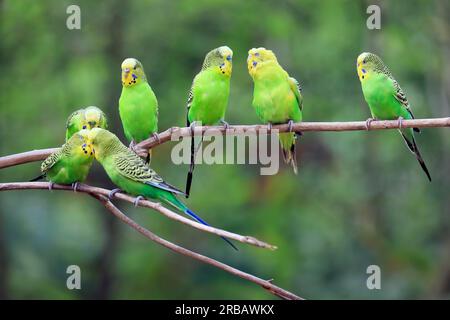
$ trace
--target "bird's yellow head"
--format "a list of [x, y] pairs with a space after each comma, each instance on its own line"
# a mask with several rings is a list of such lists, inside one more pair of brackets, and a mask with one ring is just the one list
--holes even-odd
[[389, 72], [380, 58], [375, 54], [368, 52], [364, 52], [359, 55], [357, 59], [357, 70], [358, 76], [361, 82], [366, 80], [371, 77], [374, 72]]
[[125, 87], [130, 87], [139, 83], [147, 81], [145, 73], [142, 65], [137, 59], [133, 58], [128, 58], [123, 61], [121, 66], [122, 74], [122, 85]]
[[[115, 146], [119, 146], [122, 145], [119, 139], [114, 134], [107, 130], [100, 128], [95, 128], [88, 131], [87, 139], [92, 147], [94, 156], [97, 160], [101, 162], [110, 152], [114, 152]], [[122, 147], [126, 148], [125, 146]]]
[[274, 62], [278, 63], [277, 59], [273, 51], [261, 47], [259, 48], [253, 48], [248, 51], [247, 65], [248, 67], [249, 74], [253, 77], [257, 71], [261, 66], [262, 65], [267, 62]]
[[230, 78], [232, 71], [232, 63], [233, 51], [227, 46], [222, 46], [212, 50], [207, 54], [203, 63], [202, 70], [205, 70], [210, 68], [214, 68], [217, 72], [226, 76]]
[[85, 109], [84, 116], [84, 118], [83, 129], [92, 129], [97, 127], [106, 128], [107, 128], [107, 124], [105, 116], [103, 112], [98, 108], [94, 106], [90, 106]]
[[85, 156], [85, 157], [89, 158], [93, 158], [94, 156], [94, 151], [91, 143], [89, 137], [90, 130], [88, 130], [84, 129], [79, 131], [72, 136], [68, 142], [72, 144], [74, 148], [73, 149], [77, 155]]

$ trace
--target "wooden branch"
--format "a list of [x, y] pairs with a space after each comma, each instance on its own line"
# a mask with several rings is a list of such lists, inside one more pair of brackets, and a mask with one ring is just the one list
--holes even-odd
[[[265, 280], [235, 268], [211, 258], [192, 251], [161, 238], [142, 226], [127, 216], [116, 207], [107, 197], [109, 190], [90, 186], [81, 183], [77, 189], [77, 192], [86, 193], [100, 201], [108, 211], [125, 223], [149, 239], [177, 253], [210, 265], [225, 271], [233, 275], [254, 283], [260, 286], [274, 295], [286, 300], [302, 300], [302, 298], [288, 291], [273, 284], [271, 280]], [[222, 230], [211, 227], [207, 227], [180, 216], [175, 220], [187, 220], [182, 223], [190, 225], [202, 230], [243, 242], [263, 247], [273, 248], [274, 247], [250, 237], [245, 237]], [[20, 182], [16, 183], [0, 183], [0, 191], [15, 190], [38, 189], [48, 189], [49, 183], [43, 182]], [[145, 204], [149, 207], [159, 211], [163, 207], [159, 204], [144, 200], [140, 200], [139, 205]], [[59, 185], [54, 184], [53, 190], [63, 190], [72, 191], [71, 186]], [[122, 194], [116, 194], [116, 197], [126, 201], [133, 202], [135, 198]], [[178, 215], [172, 212], [173, 215]], [[172, 211], [165, 209], [169, 212]]]
[[[301, 122], [293, 124], [292, 130], [296, 132], [317, 131], [347, 131], [366, 130], [366, 121], [353, 121], [351, 122]], [[191, 136], [191, 129], [188, 127], [172, 127], [158, 134], [158, 138], [152, 137], [141, 142], [135, 146], [136, 153], [141, 156], [146, 156], [147, 150], [177, 137], [187, 137]], [[206, 136], [215, 135], [219, 133], [229, 135], [240, 135], [252, 132], [263, 134], [269, 133], [266, 125], [231, 125], [227, 130], [222, 126], [207, 126], [195, 128], [195, 134], [203, 134]], [[42, 161], [52, 153], [58, 149], [51, 148], [31, 151], [2, 157], [0, 157], [0, 169], [12, 166], [35, 161]], [[443, 127], [450, 127], [450, 117], [445, 118], [402, 120], [402, 127], [407, 128], [416, 127], [420, 128]], [[399, 129], [399, 122], [396, 120], [385, 120], [381, 121], [373, 121], [370, 125], [370, 130], [395, 129]], [[272, 130], [278, 130], [278, 132], [288, 132], [288, 124], [273, 125]]]
[[[166, 208], [159, 203], [146, 200], [140, 200], [138, 206], [150, 208], [158, 212], [171, 219], [202, 231], [221, 236], [254, 246], [267, 249], [273, 250], [277, 249], [277, 247], [250, 236], [244, 236], [210, 226], [206, 226], [190, 219], [184, 217]], [[11, 183], [0, 183], [0, 191], [17, 190], [41, 189], [48, 190], [49, 186], [49, 182], [15, 182]], [[91, 186], [84, 184], [79, 184], [77, 188], [77, 192], [85, 193], [93, 195], [97, 195], [108, 196], [110, 190]], [[135, 198], [129, 195], [121, 193], [116, 193], [114, 197], [132, 203], [134, 203]], [[53, 184], [53, 190], [58, 190], [73, 191], [72, 186]]]
[[[346, 131], [367, 130], [366, 125], [366, 121], [353, 121], [349, 122], [301, 122], [292, 124], [292, 129], [294, 132], [317, 131]], [[207, 126], [195, 128], [195, 134], [202, 134], [206, 136], [211, 135], [216, 135], [219, 133], [229, 135], [241, 135], [250, 132], [255, 132], [261, 134], [268, 134], [267, 125], [231, 125], [227, 130], [224, 126]], [[172, 127], [158, 134], [158, 138], [151, 137], [141, 142], [135, 146], [136, 152], [140, 155], [144, 156], [147, 150], [153, 147], [171, 140], [172, 137], [187, 137], [191, 136], [191, 128], [187, 127], [182, 128], [176, 127]], [[450, 127], [450, 117], [445, 118], [402, 120], [402, 128], [407, 128], [416, 127], [420, 128], [435, 127]], [[372, 121], [370, 124], [370, 130], [394, 129], [399, 129], [399, 124], [398, 120], [385, 120], [381, 121]], [[278, 132], [289, 132], [288, 124], [272, 125], [272, 130], [278, 130]], [[0, 160], [0, 169], [1, 167], [1, 158]]]
[[58, 150], [60, 148], [50, 148], [46, 149], [40, 149], [16, 154], [0, 157], [0, 169], [8, 167], [36, 161], [41, 161], [48, 157], [52, 153]]
[[96, 193], [90, 195], [99, 200], [112, 214], [149, 239], [175, 252], [221, 269], [231, 274], [254, 283], [260, 286], [275, 295], [283, 299], [292, 300], [302, 300], [302, 298], [292, 293], [273, 284], [271, 280], [265, 280], [235, 268], [223, 263], [180, 246], [166, 240], [158, 236], [140, 225], [123, 213], [109, 201], [107, 197]]

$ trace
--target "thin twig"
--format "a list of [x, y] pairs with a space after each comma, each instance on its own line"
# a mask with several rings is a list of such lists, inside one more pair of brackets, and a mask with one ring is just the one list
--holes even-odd
[[[164, 207], [161, 204], [146, 200], [140, 200], [138, 206], [150, 208], [162, 214], [171, 219], [195, 228], [199, 230], [221, 236], [254, 246], [267, 249], [273, 250], [277, 249], [277, 247], [250, 236], [244, 236], [210, 226], [206, 226], [184, 217]], [[0, 191], [15, 190], [40, 189], [49, 189], [49, 182], [13, 182], [11, 183], [0, 183]], [[77, 188], [77, 192], [107, 196], [110, 192], [110, 190], [91, 186], [84, 184], [79, 184]], [[135, 198], [131, 196], [121, 193], [116, 193], [114, 197], [132, 203], [134, 203]], [[54, 184], [52, 189], [57, 190], [73, 191], [71, 186]]]
[[112, 214], [149, 239], [175, 252], [213, 266], [236, 276], [254, 283], [262, 287], [271, 293], [283, 299], [292, 300], [302, 300], [302, 298], [292, 293], [273, 284], [271, 281], [262, 279], [251, 274], [247, 273], [223, 263], [180, 246], [161, 238], [147, 229], [143, 227], [127, 216], [123, 213], [109, 201], [107, 197], [94, 193], [90, 195], [92, 196], [100, 201]]
[[[112, 214], [131, 227], [149, 239], [179, 254], [190, 257], [203, 263], [211, 265], [243, 279], [254, 283], [260, 286], [274, 295], [286, 300], [301, 300], [302, 298], [288, 291], [273, 284], [271, 280], [265, 280], [208, 257], [182, 247], [159, 237], [130, 218], [123, 213], [107, 198], [108, 190], [89, 186], [84, 184], [79, 186], [77, 191], [88, 194], [100, 201]], [[48, 189], [48, 183], [42, 182], [25, 182], [21, 183], [0, 183], [0, 191], [13, 190], [38, 189]], [[209, 232], [228, 237], [240, 241], [240, 236], [229, 232], [214, 228], [208, 226]], [[57, 185], [52, 186], [56, 190], [71, 190], [71, 186]], [[133, 202], [133, 198], [119, 193], [117, 197], [127, 201]], [[163, 208], [158, 204], [154, 204], [155, 208]], [[202, 229], [203, 225], [199, 225], [198, 229]], [[139, 203], [149, 202], [143, 200]]]
[[[293, 124], [292, 130], [296, 132], [315, 131], [331, 131], [335, 132], [342, 131], [348, 131], [367, 130], [365, 121], [354, 121], [350, 122], [301, 122]], [[141, 156], [146, 156], [147, 150], [156, 146], [174, 139], [191, 136], [191, 129], [188, 127], [173, 127], [166, 130], [139, 143], [134, 148], [137, 154]], [[222, 126], [207, 126], [195, 128], [195, 134], [202, 134], [206, 136], [221, 134], [232, 135], [240, 135], [252, 132], [260, 134], [265, 134], [269, 133], [266, 125], [231, 125], [227, 130]], [[0, 157], [0, 169], [12, 166], [30, 162], [43, 160], [56, 150], [56, 148], [51, 148], [32, 151]], [[420, 128], [441, 127], [450, 127], [450, 117], [444, 118], [402, 120], [402, 128], [407, 128], [416, 127]], [[381, 121], [372, 121], [370, 124], [370, 130], [394, 129], [399, 129], [399, 121], [395, 120], [385, 120]], [[273, 125], [271, 130], [278, 130], [278, 132], [287, 132], [289, 129], [287, 124]]]

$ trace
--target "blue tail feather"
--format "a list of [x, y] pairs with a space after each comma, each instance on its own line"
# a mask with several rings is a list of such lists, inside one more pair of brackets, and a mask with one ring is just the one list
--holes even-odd
[[[204, 225], [209, 226], [210, 226], [209, 224], [197, 215], [192, 211], [190, 209], [186, 208], [184, 212], [186, 214], [194, 219], [198, 222]], [[224, 240], [232, 247], [237, 251], [238, 251], [238, 249], [231, 241], [226, 238], [221, 236], [222, 239]]]

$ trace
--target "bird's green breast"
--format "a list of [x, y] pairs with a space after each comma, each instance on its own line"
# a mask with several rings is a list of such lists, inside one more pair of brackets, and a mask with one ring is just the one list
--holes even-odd
[[368, 74], [366, 79], [361, 82], [363, 92], [365, 99], [369, 106], [372, 116], [381, 120], [394, 120], [401, 116], [405, 118], [409, 118], [409, 115], [401, 104], [395, 97], [395, 88], [392, 80], [384, 74], [372, 72]]
[[100, 161], [111, 181], [122, 190], [129, 194], [136, 196], [140, 195], [146, 197], [154, 199], [158, 199], [161, 193], [168, 192], [151, 186], [139, 181], [135, 181], [128, 178], [122, 175], [118, 170], [115, 163], [114, 158], [114, 154], [106, 157]]
[[213, 70], [205, 70], [198, 75], [192, 88], [193, 100], [189, 110], [188, 118], [190, 122], [197, 121], [201, 121], [203, 125], [211, 125], [215, 124], [220, 120], [224, 118], [226, 109], [227, 108], [230, 89], [230, 77], [217, 72]]
[[63, 156], [47, 173], [47, 179], [52, 182], [60, 184], [70, 184], [76, 182], [83, 182], [86, 178], [89, 172], [93, 159], [82, 155], [72, 155], [71, 157]]
[[128, 87], [123, 87], [121, 96], [119, 100], [119, 111], [126, 137], [129, 141], [134, 140], [138, 142], [148, 138], [153, 133], [157, 132], [158, 126], [158, 106], [156, 97], [153, 91], [147, 82], [143, 82], [134, 86]]
[[253, 106], [258, 116], [263, 122], [284, 123], [289, 120], [293, 120], [296, 122], [301, 121], [302, 115], [295, 95], [288, 82], [286, 74], [280, 67], [275, 66], [273, 67], [266, 67], [258, 73], [258, 74], [254, 79], [254, 87]]

